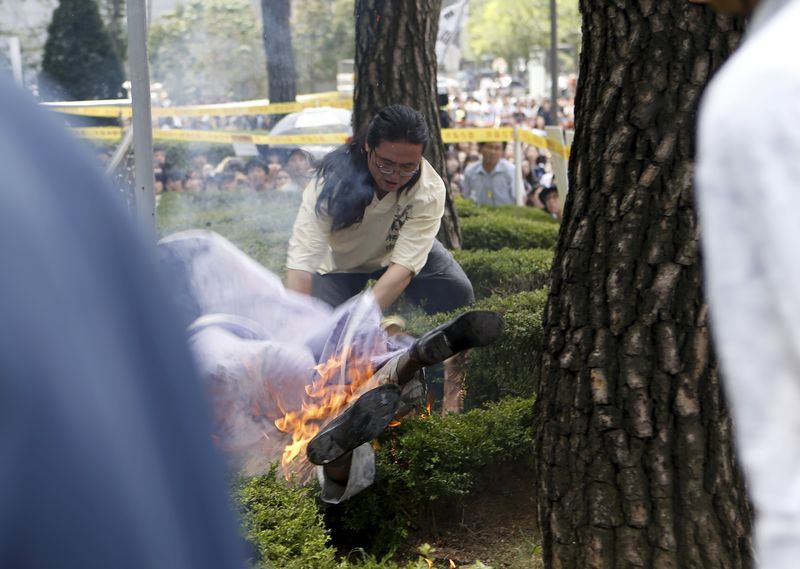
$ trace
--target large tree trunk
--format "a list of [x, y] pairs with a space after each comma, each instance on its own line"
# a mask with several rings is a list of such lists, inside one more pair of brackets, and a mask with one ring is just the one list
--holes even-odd
[[[356, 27], [355, 80], [353, 114], [354, 132], [368, 123], [375, 111], [389, 104], [405, 104], [420, 111], [426, 118], [431, 134], [431, 142], [425, 152], [426, 157], [444, 179], [444, 159], [440, 128], [436, 81], [437, 67], [435, 48], [441, 0], [356, 0], [355, 9]], [[438, 238], [449, 248], [460, 248], [461, 239], [457, 216], [449, 190], [442, 225]]]
[[296, 98], [296, 88], [294, 59], [291, 41], [291, 30], [290, 26], [291, 4], [290, 0], [261, 0], [264, 48], [267, 62], [268, 94], [270, 102], [293, 102]]
[[570, 569], [641, 567], [687, 569], [750, 567], [750, 513], [743, 482], [734, 457], [730, 421], [720, 390], [716, 361], [711, 349], [698, 248], [698, 230], [692, 192], [695, 115], [704, 86], [739, 40], [743, 24], [680, 0], [625, 0], [614, 2], [580, 1], [584, 24], [580, 79], [576, 104], [576, 132], [570, 165], [570, 192], [555, 258], [537, 379], [537, 444], [539, 511], [546, 567]]

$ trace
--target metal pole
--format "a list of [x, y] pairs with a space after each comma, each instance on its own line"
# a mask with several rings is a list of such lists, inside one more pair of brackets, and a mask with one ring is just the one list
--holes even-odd
[[145, 0], [127, 0], [128, 57], [131, 77], [132, 118], [134, 145], [134, 171], [136, 206], [137, 215], [147, 234], [155, 238], [156, 232], [153, 158], [152, 139], [152, 120], [150, 102], [150, 88], [147, 55], [147, 34]]
[[8, 38], [9, 59], [11, 63], [12, 75], [15, 81], [21, 86], [24, 84], [23, 77], [20, 41], [18, 36], [12, 36]]
[[556, 0], [550, 0], [550, 21], [551, 19], [550, 58], [551, 94], [550, 93], [551, 105], [551, 115], [555, 121], [554, 124], [558, 124], [557, 115], [558, 83], [558, 53], [557, 30], [557, 13]]
[[514, 180], [516, 201], [517, 205], [524, 206], [526, 197], [522, 171], [522, 162], [523, 158], [518, 126], [514, 126], [513, 131], [514, 157], [515, 175]]

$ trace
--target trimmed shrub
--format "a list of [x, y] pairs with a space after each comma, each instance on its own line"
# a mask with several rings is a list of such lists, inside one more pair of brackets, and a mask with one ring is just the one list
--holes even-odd
[[505, 248], [498, 251], [476, 250], [467, 250], [453, 251], [454, 257], [462, 267], [473, 285], [476, 297], [480, 299], [496, 294], [509, 294], [540, 289], [548, 283], [553, 254], [552, 250], [542, 249], [517, 250]]
[[239, 504], [243, 534], [257, 554], [257, 559], [251, 559], [251, 566], [260, 569], [277, 568], [306, 569], [322, 569], [335, 567], [335, 550], [328, 545], [329, 536], [316, 505], [316, 500], [310, 489], [294, 488], [276, 477], [277, 467], [275, 463], [268, 474], [240, 480], [236, 485], [235, 492]]
[[454, 202], [459, 218], [466, 218], [479, 216], [483, 217], [496, 215], [508, 217], [516, 217], [530, 220], [531, 221], [540, 221], [558, 225], [559, 221], [543, 210], [531, 207], [511, 205], [491, 206], [478, 206], [471, 200], [461, 197], [456, 197]]
[[365, 547], [374, 554], [381, 555], [399, 546], [412, 530], [435, 528], [437, 519], [459, 519], [459, 510], [467, 497], [474, 495], [487, 485], [499, 464], [515, 464], [528, 468], [532, 465], [533, 445], [533, 398], [511, 399], [460, 415], [433, 415], [403, 421], [400, 426], [385, 433], [380, 440], [381, 445], [377, 453], [378, 479], [374, 485], [341, 505], [328, 507], [325, 516], [336, 543]]
[[548, 213], [541, 209], [533, 207], [518, 206], [512, 205], [503, 205], [489, 208], [487, 214], [492, 215], [496, 215], [519, 218], [528, 220], [548, 223], [557, 225], [560, 223], [558, 219], [554, 218]]
[[525, 219], [495, 214], [493, 215], [478, 215], [467, 217], [461, 220], [462, 240], [462, 249], [471, 250], [480, 249], [497, 250], [505, 248], [526, 249], [545, 248], [550, 249], [554, 248], [558, 237], [559, 225], [546, 222], [532, 221]]
[[[547, 299], [548, 290], [541, 289], [533, 292], [523, 292], [512, 295], [496, 295], [479, 301], [471, 308], [497, 311], [503, 314], [505, 323], [504, 333], [495, 345], [471, 351], [467, 363], [465, 408], [470, 409], [511, 396], [528, 397], [534, 395], [533, 372], [532, 365], [536, 358], [542, 342], [542, 318]], [[419, 335], [452, 318], [463, 310], [450, 313], [443, 313], [429, 316], [415, 312], [408, 320], [409, 333]]]
[[183, 192], [162, 194], [158, 209], [158, 228], [160, 237], [188, 229], [210, 229], [224, 236], [261, 264], [277, 274], [283, 272], [289, 239], [300, 201], [300, 196], [292, 194], [216, 193], [190, 193]]

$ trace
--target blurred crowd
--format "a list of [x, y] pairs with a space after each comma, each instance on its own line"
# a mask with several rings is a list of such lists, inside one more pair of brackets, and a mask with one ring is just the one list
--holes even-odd
[[[258, 155], [247, 157], [229, 156], [215, 160], [219, 156], [194, 146], [186, 158], [174, 164], [168, 160], [167, 146], [154, 149], [155, 192], [225, 192], [236, 191], [294, 193], [302, 192], [313, 176], [317, 164], [312, 154], [301, 148], [287, 149], [259, 146]], [[566, 89], [555, 105], [547, 98], [537, 98], [458, 92], [440, 95], [440, 122], [443, 128], [481, 127], [486, 128], [519, 126], [544, 136], [546, 126], [574, 127], [573, 98]], [[454, 195], [460, 195], [480, 205], [509, 205], [518, 203], [514, 145], [510, 142], [463, 142], [445, 145], [445, 163], [446, 177]], [[521, 152], [521, 180], [524, 205], [541, 209], [557, 219], [561, 216], [560, 200], [549, 151], [522, 143]], [[242, 130], [269, 126], [269, 116], [251, 117], [222, 117], [212, 120], [205, 118], [177, 124], [164, 118], [161, 127], [180, 127]]]
[[295, 193], [302, 191], [310, 180], [314, 172], [313, 160], [309, 153], [299, 148], [286, 152], [277, 150], [267, 151], [262, 155], [247, 157], [227, 156], [214, 165], [210, 160], [209, 153], [202, 150], [195, 149], [190, 152], [188, 163], [185, 167], [181, 168], [169, 163], [166, 149], [162, 147], [155, 147], [153, 157], [156, 194], [184, 191], [191, 192], [226, 192], [237, 191]]

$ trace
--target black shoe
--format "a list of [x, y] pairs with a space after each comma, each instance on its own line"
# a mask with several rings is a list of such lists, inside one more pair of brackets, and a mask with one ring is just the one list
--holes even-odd
[[452, 356], [470, 348], [486, 346], [495, 342], [503, 332], [503, 318], [499, 313], [490, 311], [469, 311], [427, 333], [415, 341], [410, 349], [413, 358], [425, 366], [432, 365], [443, 361]]
[[363, 394], [348, 408], [322, 429], [307, 445], [307, 455], [310, 462], [317, 465], [328, 464], [365, 443], [377, 437], [391, 422], [400, 404], [401, 387], [391, 384], [386, 384], [373, 389]]

